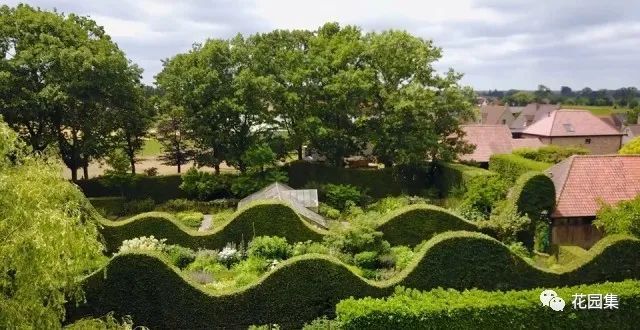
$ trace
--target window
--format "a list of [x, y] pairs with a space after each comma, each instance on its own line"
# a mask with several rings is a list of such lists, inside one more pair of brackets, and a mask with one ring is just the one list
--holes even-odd
[[566, 132], [575, 132], [575, 130], [571, 123], [566, 123], [564, 124], [563, 125], [563, 126]]
[[506, 123], [506, 119], [502, 119], [502, 124], [505, 125]]
[[591, 142], [591, 138], [586, 138], [585, 140], [585, 144], [590, 144]]

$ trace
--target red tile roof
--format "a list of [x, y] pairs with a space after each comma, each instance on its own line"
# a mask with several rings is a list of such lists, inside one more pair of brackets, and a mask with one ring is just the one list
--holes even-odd
[[582, 217], [595, 216], [600, 207], [599, 200], [611, 204], [626, 200], [632, 199], [640, 194], [640, 155], [587, 155], [583, 156], [572, 156], [560, 163], [552, 167], [547, 171], [554, 183], [556, 191], [556, 208], [552, 214], [553, 218], [564, 217]]
[[460, 127], [466, 133], [464, 140], [476, 146], [474, 153], [460, 156], [460, 160], [467, 161], [488, 162], [492, 154], [511, 153], [514, 148], [529, 147], [540, 147], [543, 145], [538, 138], [528, 139], [513, 139], [509, 128], [505, 125], [464, 125]]
[[507, 106], [499, 105], [487, 105], [480, 107], [481, 121], [482, 124], [492, 125], [496, 125], [501, 124], [500, 120], [506, 111], [510, 115], [512, 114], [508, 110]]
[[552, 137], [569, 136], [592, 136], [615, 135], [623, 135], [620, 131], [603, 121], [598, 117], [594, 115], [588, 110], [579, 110], [563, 109], [551, 112], [547, 117], [541, 119], [530, 126], [523, 130], [523, 134]]

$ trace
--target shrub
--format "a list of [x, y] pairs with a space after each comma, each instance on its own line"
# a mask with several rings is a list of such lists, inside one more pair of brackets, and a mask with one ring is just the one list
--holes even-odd
[[124, 203], [122, 207], [122, 215], [133, 215], [146, 212], [152, 211], [155, 207], [155, 203], [153, 199], [148, 198], [141, 200], [132, 200]]
[[434, 177], [434, 183], [440, 193], [440, 197], [445, 197], [456, 191], [466, 191], [466, 188], [470, 181], [477, 178], [482, 182], [482, 178], [486, 178], [498, 175], [495, 173], [481, 168], [455, 163], [441, 163], [443, 162], [437, 164]]
[[236, 262], [240, 260], [241, 256], [239, 252], [236, 248], [234, 244], [228, 244], [218, 253], [217, 258], [220, 262], [228, 267], [229, 267]]
[[154, 167], [151, 167], [149, 168], [143, 170], [144, 174], [151, 177], [159, 175], [158, 174], [158, 168]]
[[531, 227], [531, 219], [525, 215], [519, 213], [515, 206], [507, 202], [503, 202], [496, 210], [488, 221], [479, 223], [480, 226], [489, 228], [493, 230], [501, 241], [507, 243], [513, 243], [517, 241], [520, 233], [525, 232]]
[[540, 162], [555, 164], [573, 155], [586, 155], [590, 153], [589, 149], [584, 147], [576, 146], [545, 145], [545, 146], [538, 148], [522, 148], [513, 150], [513, 154], [520, 156], [524, 158]]
[[625, 144], [619, 151], [618, 153], [622, 155], [635, 155], [640, 154], [640, 137], [635, 137], [630, 141]]
[[165, 243], [166, 239], [162, 239], [158, 240], [153, 235], [148, 237], [144, 236], [123, 241], [119, 249], [120, 253], [132, 251], [165, 251], [166, 247]]
[[194, 198], [200, 200], [209, 200], [217, 198], [222, 198], [229, 195], [231, 176], [227, 175], [217, 175], [191, 168], [182, 177], [182, 182], [180, 185], [180, 189], [184, 191], [190, 198]]
[[354, 204], [359, 204], [362, 196], [362, 194], [357, 187], [351, 185], [339, 184], [327, 184], [321, 187], [321, 192], [324, 196], [326, 198], [327, 204], [337, 209], [342, 211], [346, 209], [348, 202], [352, 202]]
[[383, 240], [383, 234], [367, 225], [360, 222], [355, 222], [348, 226], [339, 225], [335, 230], [331, 231], [323, 238], [328, 245], [337, 249], [338, 251], [352, 255], [360, 252], [369, 251], [375, 251], [381, 253], [387, 252], [390, 247], [389, 243]]
[[292, 255], [291, 247], [284, 238], [273, 236], [260, 236], [255, 238], [249, 243], [247, 252], [249, 256], [261, 257], [265, 259], [274, 259], [283, 260], [288, 258]]
[[462, 203], [460, 207], [463, 209], [470, 209], [467, 212], [477, 211], [486, 216], [490, 215], [493, 208], [497, 202], [505, 198], [510, 185], [506, 180], [499, 176], [489, 176], [485, 177], [477, 177], [470, 180], [467, 185], [466, 190], [462, 199]]
[[391, 253], [394, 257], [395, 261], [395, 266], [397, 270], [401, 270], [407, 267], [412, 260], [414, 256], [414, 252], [409, 247], [405, 246], [395, 246], [391, 248]]
[[199, 212], [181, 212], [176, 214], [176, 218], [185, 225], [192, 228], [197, 228], [201, 225], [203, 218], [203, 214]]
[[364, 251], [354, 255], [354, 264], [362, 268], [373, 269], [378, 268], [379, 264], [378, 257], [378, 253], [374, 251]]
[[[475, 290], [461, 291], [440, 289], [424, 292], [412, 289], [398, 288], [392, 296], [387, 298], [369, 298], [357, 299], [351, 298], [341, 301], [336, 308], [337, 319], [342, 329], [428, 329], [446, 328], [475, 329], [523, 328], [532, 327], [554, 329], [597, 328], [626, 328], [640, 319], [640, 281], [625, 281], [624, 282], [587, 285], [565, 288], [553, 288], [559, 297], [563, 297], [566, 303], [564, 312], [556, 312], [540, 306], [540, 289], [520, 291], [496, 292]], [[571, 309], [571, 297], [577, 293], [589, 294], [594, 293], [614, 293], [619, 295], [619, 309], [611, 310], [599, 310], [577, 311]]]
[[543, 171], [549, 168], [552, 164], [535, 161], [513, 154], [496, 154], [491, 156], [489, 163], [489, 170], [498, 173], [510, 182], [514, 182], [524, 173], [532, 171]]
[[551, 179], [542, 173], [534, 172], [528, 172], [523, 174], [517, 179], [506, 203], [513, 204], [517, 213], [527, 216], [531, 221], [530, 225], [519, 234], [519, 239], [530, 249], [536, 246], [545, 252], [548, 245], [548, 236], [549, 216], [555, 206], [555, 188]]
[[600, 210], [598, 211], [596, 219], [594, 223], [598, 228], [603, 229], [606, 234], [628, 234], [636, 237], [640, 237], [640, 195], [632, 200], [622, 201], [615, 205], [603, 204]]
[[237, 204], [237, 200], [225, 199], [221, 199], [210, 201], [200, 201], [184, 199], [172, 199], [158, 206], [156, 209], [160, 211], [171, 212], [197, 211], [203, 213], [212, 213], [231, 208], [235, 208]]
[[137, 175], [131, 178], [131, 185], [125, 185], [122, 191], [117, 187], [107, 185], [103, 177], [94, 178], [87, 180], [81, 180], [76, 183], [88, 197], [122, 196], [130, 200], [139, 199], [151, 198], [157, 203], [161, 203], [167, 200], [186, 197], [185, 192], [178, 188], [182, 180], [180, 175], [165, 175], [152, 177], [144, 175]]
[[335, 220], [339, 219], [341, 215], [339, 210], [336, 209], [324, 203], [320, 203], [318, 213], [323, 216], [327, 218]]
[[165, 248], [165, 250], [169, 256], [169, 259], [173, 265], [181, 269], [186, 267], [195, 260], [196, 254], [194, 251], [188, 248], [177, 245], [170, 245]]
[[329, 254], [330, 252], [328, 247], [318, 242], [307, 241], [305, 242], [298, 242], [293, 245], [292, 250], [292, 256], [296, 256], [308, 254]]

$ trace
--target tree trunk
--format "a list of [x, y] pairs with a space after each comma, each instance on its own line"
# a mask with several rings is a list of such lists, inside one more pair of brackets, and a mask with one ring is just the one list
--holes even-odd
[[181, 163], [179, 160], [177, 163], [177, 171], [179, 175], [181, 172]]
[[214, 166], [216, 176], [217, 175], [221, 174], [220, 173], [220, 164], [218, 163], [217, 162]]
[[79, 181], [78, 180], [77, 173], [77, 168], [71, 169], [73, 168], [70, 168], [71, 172], [72, 181], [75, 182]]
[[88, 164], [84, 163], [82, 167], [83, 167], [83, 178], [84, 180], [88, 180], [89, 179], [88, 168]]
[[136, 174], [135, 160], [132, 156], [130, 159], [131, 170], [132, 174]]
[[297, 149], [298, 160], [302, 160], [303, 158], [303, 146], [301, 145], [299, 145]]

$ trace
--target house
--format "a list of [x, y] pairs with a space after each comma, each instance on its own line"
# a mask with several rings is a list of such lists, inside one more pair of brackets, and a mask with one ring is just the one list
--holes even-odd
[[640, 137], [640, 124], [635, 124], [633, 125], [628, 125], [623, 127], [622, 132], [624, 134], [622, 138], [622, 143], [623, 145], [627, 143], [631, 140], [637, 137]]
[[462, 125], [461, 128], [465, 133], [464, 140], [469, 143], [475, 145], [476, 147], [473, 153], [460, 156], [460, 161], [475, 162], [479, 163], [483, 166], [487, 167], [490, 157], [494, 154], [511, 153], [513, 149], [528, 147], [535, 148], [543, 146], [539, 139], [535, 138], [521, 139], [513, 139], [509, 128], [505, 125]]
[[623, 127], [627, 119], [626, 114], [622, 113], [614, 113], [614, 114], [602, 116], [598, 117], [606, 123], [618, 129], [618, 130], [622, 130]]
[[521, 132], [529, 126], [541, 119], [546, 117], [550, 113], [554, 111], [559, 109], [559, 105], [545, 104], [535, 103], [531, 103], [526, 106], [520, 109], [518, 113], [515, 117], [513, 121], [509, 124], [512, 134], [514, 138], [521, 138]]
[[522, 131], [521, 136], [525, 138], [539, 138], [543, 144], [547, 144], [563, 146], [581, 146], [589, 149], [592, 154], [611, 154], [615, 153], [620, 149], [622, 142], [622, 133], [618, 130], [603, 121], [589, 111], [583, 110], [561, 109], [546, 114], [546, 116], [528, 126]]
[[318, 194], [317, 189], [312, 189], [296, 190], [282, 183], [275, 182], [262, 189], [257, 192], [250, 195], [239, 201], [238, 205], [238, 209], [242, 208], [253, 201], [264, 200], [279, 200], [288, 203], [299, 215], [313, 224], [322, 228], [327, 229], [329, 224], [326, 219], [317, 213], [319, 205]]
[[510, 125], [514, 118], [508, 106], [498, 105], [489, 105], [480, 107], [480, 119], [479, 123], [487, 125]]
[[554, 210], [551, 214], [551, 244], [568, 245], [577, 245], [585, 248], [589, 248], [602, 237], [602, 232], [593, 226], [592, 222], [601, 206], [601, 202], [612, 204], [625, 200], [630, 200], [640, 194], [640, 155], [574, 155], [551, 167], [547, 172], [554, 184], [556, 192], [556, 205]]

